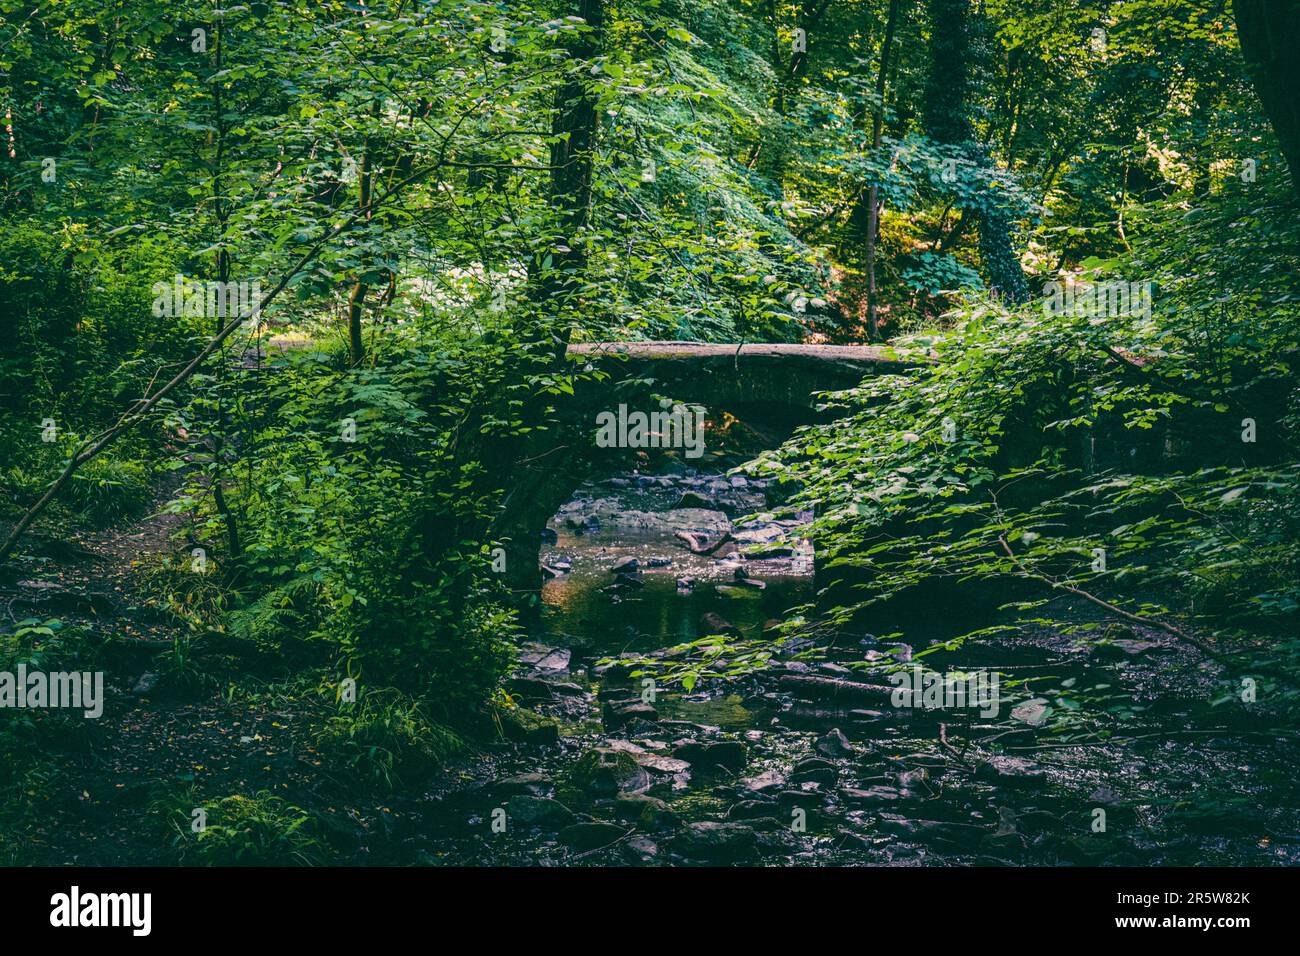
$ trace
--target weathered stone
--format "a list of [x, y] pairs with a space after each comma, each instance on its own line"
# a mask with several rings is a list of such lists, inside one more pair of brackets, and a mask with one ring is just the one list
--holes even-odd
[[815, 783], [824, 787], [833, 787], [838, 780], [838, 771], [834, 768], [818, 768], [794, 773], [791, 778], [791, 782], [796, 784]]
[[1042, 698], [1034, 698], [1018, 705], [1010, 711], [1013, 718], [1035, 727], [1040, 726], [1046, 722], [1048, 715], [1048, 702]]
[[509, 799], [506, 805], [507, 820], [528, 827], [536, 826], [551, 829], [558, 829], [571, 823], [574, 817], [573, 813], [560, 802], [550, 798], [517, 794]]
[[718, 510], [718, 504], [714, 499], [693, 490], [686, 490], [675, 506], [677, 508], [697, 508], [709, 510]]
[[647, 837], [639, 835], [634, 835], [623, 844], [624, 855], [633, 863], [645, 865], [655, 862], [659, 856], [659, 848], [657, 843]]
[[522, 646], [518, 658], [520, 662], [531, 666], [536, 670], [542, 672], [566, 672], [569, 667], [571, 652], [564, 648], [554, 648], [535, 643], [529, 643]]
[[522, 676], [509, 679], [506, 684], [508, 691], [513, 695], [525, 701], [549, 701], [554, 697], [550, 684], [539, 678]]
[[868, 806], [895, 803], [903, 799], [903, 793], [895, 788], [882, 786], [874, 786], [863, 789], [853, 788], [845, 788], [840, 791], [841, 797], [850, 803]]
[[672, 841], [671, 846], [674, 851], [688, 858], [712, 862], [733, 862], [746, 860], [752, 857], [757, 847], [757, 835], [751, 827], [737, 823], [699, 822], [688, 825]]
[[593, 748], [582, 755], [571, 772], [570, 777], [574, 784], [582, 789], [595, 794], [612, 795], [617, 792], [640, 792], [648, 789], [652, 781], [645, 769], [638, 765], [633, 755], [606, 748]]
[[147, 671], [141, 675], [131, 692], [136, 695], [146, 695], [152, 692], [159, 682], [159, 676], [153, 672]]
[[564, 828], [558, 835], [558, 840], [577, 852], [583, 852], [598, 849], [613, 843], [626, 835], [628, 831], [614, 824], [596, 821], [576, 823]]
[[754, 800], [740, 800], [729, 808], [727, 815], [728, 820], [747, 820], [777, 817], [780, 811], [779, 805], [770, 801]]
[[743, 768], [748, 759], [745, 745], [739, 741], [722, 741], [714, 743], [706, 743], [692, 742], [678, 747], [673, 754], [676, 759], [688, 761], [694, 768], [701, 769], [719, 767], [736, 770]]
[[636, 757], [638, 764], [650, 770], [665, 774], [674, 775], [688, 772], [692, 767], [687, 761], [657, 754], [643, 754]]
[[834, 758], [843, 758], [853, 754], [855, 749], [846, 736], [838, 728], [834, 728], [815, 742], [814, 749], [825, 757]]
[[516, 795], [544, 796], [550, 792], [554, 786], [553, 778], [541, 773], [526, 773], [494, 781], [486, 787], [496, 796], [506, 798]]
[[660, 811], [668, 810], [667, 804], [659, 799], [642, 793], [620, 793], [615, 796], [614, 809], [615, 816], [623, 820], [636, 821], [649, 809]]
[[794, 765], [792, 773], [796, 775], [802, 773], [811, 771], [824, 769], [835, 770], [835, 765], [826, 759], [819, 757], [809, 757], [801, 760]]
[[658, 719], [658, 712], [652, 705], [639, 702], [615, 702], [607, 702], [602, 709], [602, 722], [607, 730], [617, 730], [635, 719], [653, 722]]
[[768, 793], [782, 789], [787, 784], [787, 777], [775, 771], [770, 770], [753, 777], [745, 778], [740, 781], [741, 786], [746, 790], [756, 793]]
[[777, 795], [778, 803], [783, 807], [817, 808], [825, 804], [826, 794], [814, 784], [804, 788], [782, 791]]

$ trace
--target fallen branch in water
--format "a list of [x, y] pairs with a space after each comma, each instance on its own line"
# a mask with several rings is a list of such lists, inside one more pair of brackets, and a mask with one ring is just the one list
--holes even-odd
[[1004, 550], [1024, 576], [1047, 583], [1053, 588], [1065, 591], [1089, 601], [1132, 623], [1159, 629], [1169, 634], [1178, 640], [1196, 648], [1206, 655], [1226, 666], [1230, 663], [1226, 656], [1200, 639], [1167, 622], [1152, 618], [1145, 618], [1127, 611], [1089, 592], [1075, 586], [1057, 580], [1048, 575], [1028, 569], [1012, 550], [1004, 537], [999, 535], [998, 540]]
[[939, 724], [939, 742], [942, 747], [967, 770], [973, 770], [970, 764], [968, 764], [963, 755], [963, 752], [959, 752], [947, 739], [947, 726], [944, 722]]

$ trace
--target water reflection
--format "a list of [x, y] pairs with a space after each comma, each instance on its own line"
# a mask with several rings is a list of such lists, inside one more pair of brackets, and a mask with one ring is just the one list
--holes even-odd
[[[667, 511], [663, 528], [622, 528], [605, 525], [599, 530], [579, 536], [553, 524], [558, 541], [542, 548], [543, 565], [569, 565], [570, 570], [546, 582], [542, 592], [544, 629], [552, 643], [596, 654], [649, 651], [697, 639], [700, 616], [713, 611], [751, 637], [759, 636], [765, 621], [781, 618], [787, 609], [811, 599], [813, 578], [808, 570], [796, 572], [789, 558], [742, 561], [734, 556], [718, 559], [693, 554], [673, 536], [672, 513]], [[612, 568], [627, 557], [638, 560], [637, 585], [620, 586]], [[742, 568], [745, 577], [764, 583], [762, 590], [736, 582], [736, 568]], [[678, 586], [683, 578], [694, 582], [692, 587]]]

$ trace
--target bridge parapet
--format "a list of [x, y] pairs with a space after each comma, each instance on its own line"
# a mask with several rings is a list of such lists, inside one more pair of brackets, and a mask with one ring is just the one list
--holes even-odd
[[624, 366], [634, 375], [651, 377], [666, 391], [688, 402], [724, 406], [737, 403], [772, 402], [806, 408], [814, 407], [813, 393], [854, 387], [865, 375], [899, 372], [915, 364], [901, 359], [893, 349], [883, 346], [759, 343], [733, 344], [651, 341], [577, 344], [569, 347], [568, 355], [598, 362], [603, 359]]

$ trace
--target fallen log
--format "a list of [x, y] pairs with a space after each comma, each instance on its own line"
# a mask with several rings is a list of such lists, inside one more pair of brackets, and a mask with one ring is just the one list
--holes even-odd
[[842, 679], [816, 676], [786, 674], [779, 679], [779, 688], [802, 699], [817, 701], [830, 701], [869, 704], [878, 706], [890, 703], [893, 689], [887, 686], [870, 684]]

